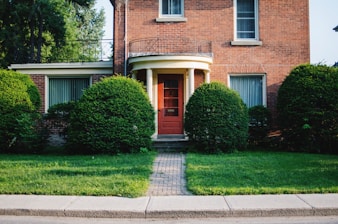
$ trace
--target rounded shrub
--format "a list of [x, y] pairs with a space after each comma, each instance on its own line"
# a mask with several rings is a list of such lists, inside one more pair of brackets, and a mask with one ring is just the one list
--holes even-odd
[[72, 150], [78, 149], [80, 152], [103, 153], [130, 153], [139, 152], [143, 148], [151, 148], [151, 136], [154, 132], [155, 128], [154, 121], [154, 111], [151, 105], [148, 97], [143, 88], [142, 84], [133, 79], [120, 76], [116, 76], [103, 79], [102, 81], [95, 84], [85, 91], [80, 100], [76, 103], [74, 111], [71, 114], [68, 140]]
[[35, 152], [41, 150], [44, 146], [45, 141], [47, 137], [44, 138], [44, 131], [41, 127], [41, 116], [38, 111], [41, 105], [41, 100], [39, 92], [36, 86], [29, 76], [12, 71], [4, 70], [0, 70], [0, 112], [1, 116], [0, 123], [0, 149], [4, 152]]
[[322, 65], [300, 65], [291, 71], [289, 75], [282, 84], [278, 92], [277, 104], [279, 124], [284, 138], [284, 145], [293, 150], [314, 152], [331, 153], [337, 153], [338, 133], [337, 125], [338, 109], [338, 69]]
[[245, 148], [248, 135], [248, 112], [246, 107], [238, 93], [228, 88], [221, 83], [213, 82], [213, 83], [201, 85], [194, 93], [191, 97], [186, 107], [185, 118], [185, 130], [193, 147], [199, 151], [209, 153], [228, 152], [232, 152], [238, 149]]
[[271, 114], [269, 110], [265, 107], [261, 105], [258, 105], [253, 107], [249, 108], [248, 112], [249, 116], [249, 143], [253, 145], [260, 145], [264, 140], [267, 136], [270, 130], [271, 124]]

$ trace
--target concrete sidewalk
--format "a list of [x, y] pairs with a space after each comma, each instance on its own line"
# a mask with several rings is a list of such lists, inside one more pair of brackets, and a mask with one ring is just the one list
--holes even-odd
[[338, 194], [298, 194], [296, 195], [267, 195], [215, 196], [157, 196], [134, 198], [108, 197], [78, 196], [56, 196], [22, 195], [0, 195], [0, 215], [51, 216], [82, 217], [109, 218], [190, 218], [223, 217], [253, 217], [276, 216], [319, 216], [338, 215]]

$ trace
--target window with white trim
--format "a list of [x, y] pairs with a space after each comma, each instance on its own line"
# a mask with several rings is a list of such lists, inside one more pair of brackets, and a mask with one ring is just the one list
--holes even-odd
[[48, 106], [50, 107], [56, 104], [61, 103], [65, 103], [71, 101], [78, 101], [83, 94], [83, 91], [90, 86], [90, 78], [86, 77], [80, 78], [69, 78], [65, 77], [59, 78], [60, 77], [56, 78], [49, 78], [48, 85], [49, 83], [48, 94]]
[[266, 106], [266, 76], [264, 75], [255, 75], [257, 74], [249, 75], [246, 74], [242, 75], [230, 75], [229, 78], [229, 82], [230, 88], [238, 92], [241, 97], [243, 101], [247, 106], [248, 108], [259, 105], [263, 105]]
[[184, 0], [160, 0], [160, 16], [163, 17], [183, 17], [184, 13]]
[[235, 34], [235, 40], [257, 40], [259, 39], [258, 34], [258, 0], [235, 0]]

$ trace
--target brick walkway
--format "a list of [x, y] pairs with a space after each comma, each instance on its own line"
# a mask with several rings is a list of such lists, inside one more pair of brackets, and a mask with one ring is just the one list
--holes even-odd
[[159, 153], [157, 157], [154, 162], [153, 169], [153, 173], [151, 177], [151, 181], [149, 189], [146, 196], [158, 196], [181, 195], [190, 195], [186, 188], [185, 171], [185, 155], [178, 153]]

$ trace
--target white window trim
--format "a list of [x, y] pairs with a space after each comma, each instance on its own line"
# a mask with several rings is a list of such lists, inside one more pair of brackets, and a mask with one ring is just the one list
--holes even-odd
[[229, 74], [228, 77], [228, 86], [231, 90], [230, 78], [233, 76], [262, 76], [262, 100], [263, 106], [267, 107], [267, 85], [266, 74], [262, 73], [240, 73], [236, 74]]
[[52, 78], [89, 78], [89, 87], [93, 86], [92, 85], [92, 76], [84, 75], [55, 75], [47, 76], [46, 74], [45, 79], [45, 113], [47, 113], [49, 108], [49, 79]]
[[182, 8], [181, 14], [162, 14], [162, 1], [164, 0], [159, 0], [159, 16], [160, 17], [156, 18], [156, 22], [186, 22], [187, 20], [188, 19], [184, 17], [184, 0], [181, 0], [181, 10]]
[[254, 0], [255, 10], [255, 38], [237, 38], [237, 0], [234, 0], [234, 41], [231, 41], [231, 45], [236, 45], [241, 46], [245, 45], [256, 46], [260, 46], [262, 45], [262, 41], [259, 41], [259, 5], [258, 1], [260, 0]]

